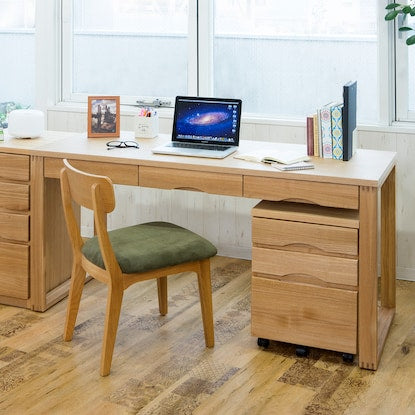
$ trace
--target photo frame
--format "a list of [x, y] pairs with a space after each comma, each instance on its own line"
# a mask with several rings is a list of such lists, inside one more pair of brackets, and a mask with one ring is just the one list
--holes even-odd
[[111, 137], [120, 137], [120, 96], [88, 96], [88, 138]]

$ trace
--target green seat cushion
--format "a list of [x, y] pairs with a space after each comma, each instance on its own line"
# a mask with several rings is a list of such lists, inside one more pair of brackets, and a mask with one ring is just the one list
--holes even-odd
[[[127, 274], [147, 271], [164, 267], [212, 257], [217, 253], [216, 247], [206, 239], [186, 229], [168, 222], [151, 222], [122, 228], [108, 232], [111, 243], [122, 272]], [[101, 268], [105, 268], [99, 246], [97, 236], [85, 241], [81, 251], [87, 259]]]

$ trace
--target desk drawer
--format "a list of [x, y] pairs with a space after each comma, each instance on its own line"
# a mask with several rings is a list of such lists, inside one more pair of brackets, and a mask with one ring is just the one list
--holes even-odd
[[244, 197], [256, 198], [277, 201], [283, 200], [317, 204], [323, 206], [339, 207], [349, 209], [358, 209], [359, 205], [359, 193], [358, 186], [295, 180], [248, 176], [244, 176]]
[[252, 220], [252, 240], [254, 245], [260, 245], [277, 248], [286, 247], [295, 248], [323, 254], [323, 253], [358, 256], [358, 229], [346, 228], [316, 224], [253, 217]]
[[0, 212], [0, 238], [7, 239], [15, 241], [24, 242], [29, 242], [29, 216], [21, 214], [16, 214]]
[[5, 243], [0, 243], [0, 295], [23, 299], [29, 298], [29, 246]]
[[2, 153], [0, 156], [0, 178], [15, 180], [20, 181], [30, 181], [30, 160], [29, 156], [21, 155], [10, 154], [6, 154]]
[[144, 166], [139, 169], [139, 186], [167, 189], [172, 189], [195, 190], [208, 193], [219, 194], [234, 196], [242, 196], [242, 177], [239, 175], [218, 173], [193, 171], [177, 169], [148, 167]]
[[254, 336], [268, 339], [355, 354], [357, 346], [357, 292], [332, 288], [311, 286], [306, 284], [290, 283], [253, 276], [252, 281], [251, 322], [252, 332]]
[[[138, 186], [138, 166], [134, 165], [119, 164], [111, 163], [74, 160], [69, 159], [69, 163], [76, 168], [89, 173], [99, 175], [109, 176], [113, 182], [117, 184], [132, 185]], [[56, 158], [44, 158], [44, 176], [50, 178], [60, 178], [60, 170], [64, 167], [62, 159]]]
[[0, 182], [0, 208], [4, 209], [20, 211], [29, 211], [29, 185], [25, 184], [10, 183], [6, 183]]
[[354, 259], [292, 251], [254, 247], [252, 249], [252, 272], [255, 273], [278, 277], [299, 277], [304, 281], [308, 281], [313, 284], [324, 285], [325, 283], [346, 285], [356, 287], [358, 283], [358, 260]]

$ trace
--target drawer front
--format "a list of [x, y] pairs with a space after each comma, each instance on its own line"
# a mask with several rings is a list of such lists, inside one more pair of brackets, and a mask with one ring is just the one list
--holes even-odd
[[30, 157], [23, 155], [8, 154], [0, 153], [0, 178], [22, 181], [30, 181]]
[[294, 283], [289, 283], [258, 277], [252, 277], [251, 321], [252, 333], [255, 336], [285, 342], [355, 354], [357, 346], [357, 292], [332, 288], [326, 288]]
[[0, 182], [0, 208], [11, 210], [22, 211], [29, 211], [29, 185], [24, 184], [8, 183], [4, 183]]
[[[117, 164], [100, 162], [87, 161], [73, 160], [69, 160], [72, 166], [80, 170], [93, 174], [106, 176], [110, 177], [113, 182], [118, 184], [133, 185], [138, 186], [138, 166], [134, 165]], [[62, 159], [50, 158], [45, 158], [44, 163], [44, 176], [50, 178], [60, 178], [60, 170], [64, 167]]]
[[270, 178], [248, 176], [244, 176], [244, 196], [247, 197], [263, 199], [274, 201], [281, 201], [283, 200], [317, 204], [323, 206], [347, 208], [348, 209], [358, 209], [359, 205], [359, 193], [358, 186], [336, 184], [305, 181]]
[[306, 223], [253, 217], [252, 222], [252, 238], [253, 244], [266, 245], [272, 247], [299, 247], [313, 251], [321, 251], [321, 253], [328, 253], [358, 256], [358, 230], [354, 229]]
[[297, 276], [308, 279], [311, 283], [321, 284], [328, 283], [345, 285], [349, 285], [355, 287], [358, 285], [358, 260], [354, 259], [329, 256], [284, 250], [253, 247], [252, 252], [252, 272], [278, 277], [295, 277]]
[[22, 242], [29, 242], [29, 215], [16, 214], [0, 212], [0, 238], [12, 240]]
[[193, 171], [177, 169], [148, 167], [144, 166], [139, 169], [139, 186], [167, 189], [172, 189], [195, 190], [208, 193], [219, 194], [234, 196], [242, 196], [242, 178], [240, 175]]
[[25, 299], [29, 298], [29, 246], [5, 243], [0, 243], [0, 295], [8, 296], [16, 298]]

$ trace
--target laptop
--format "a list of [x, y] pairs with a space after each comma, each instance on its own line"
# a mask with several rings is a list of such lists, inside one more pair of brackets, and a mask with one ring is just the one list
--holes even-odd
[[175, 102], [172, 136], [172, 141], [156, 148], [152, 149], [153, 153], [158, 154], [168, 154], [186, 156], [218, 158], [224, 158], [237, 150], [239, 143], [239, 139], [241, 112], [242, 101], [238, 99], [208, 98], [198, 97], [177, 96]]

